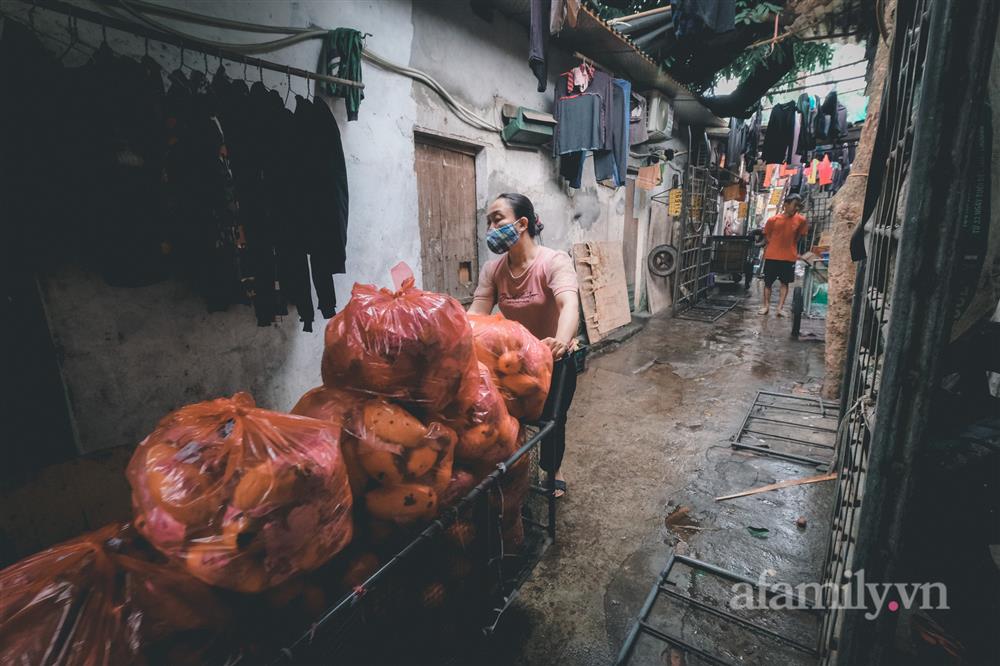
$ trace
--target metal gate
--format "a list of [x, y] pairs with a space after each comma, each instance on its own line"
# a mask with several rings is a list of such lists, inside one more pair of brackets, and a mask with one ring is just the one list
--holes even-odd
[[900, 0], [896, 13], [896, 25], [863, 217], [867, 256], [859, 265], [854, 300], [853, 323], [838, 431], [838, 481], [831, 536], [824, 571], [823, 606], [827, 609], [820, 637], [820, 649], [824, 665], [885, 662], [898, 614], [883, 613], [874, 621], [863, 619], [864, 611], [837, 608], [841, 590], [857, 584], [857, 572], [864, 571], [867, 582], [893, 582], [901, 552], [901, 527], [914, 482], [910, 470], [921, 444], [941, 349], [949, 337], [952, 295], [950, 289], [959, 224], [971, 136], [980, 115], [984, 93], [997, 24], [997, 3], [968, 3], [961, 0]]
[[803, 254], [818, 244], [823, 235], [831, 229], [831, 203], [834, 193], [827, 191], [816, 190], [810, 192], [806, 195], [804, 212], [808, 223], [808, 234], [799, 241], [799, 253]]
[[710, 287], [711, 244], [707, 240], [714, 229], [719, 215], [719, 182], [711, 173], [711, 151], [707, 136], [702, 135], [701, 139], [693, 139], [689, 129], [688, 140], [691, 150], [687, 169], [684, 173], [683, 196], [681, 214], [681, 236], [677, 248], [677, 276], [674, 280], [673, 315], [678, 315], [706, 298]]

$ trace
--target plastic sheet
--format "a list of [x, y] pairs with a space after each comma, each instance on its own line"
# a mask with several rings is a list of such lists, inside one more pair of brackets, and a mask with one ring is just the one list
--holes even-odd
[[255, 592], [277, 585], [297, 573], [317, 568], [346, 546], [353, 536], [352, 501], [346, 468], [339, 448], [339, 429], [323, 421], [256, 408], [250, 395], [239, 393], [232, 397], [187, 406], [168, 415], [138, 447], [127, 469], [137, 528], [163, 553], [184, 564], [192, 575], [206, 582], [242, 592]]
[[213, 640], [226, 630], [232, 618], [210, 587], [190, 576], [182, 569], [158, 562], [156, 552], [142, 546], [130, 526], [114, 524], [30, 556], [0, 572], [0, 588], [3, 602], [0, 606], [0, 664], [42, 664], [57, 663], [64, 666], [141, 663], [155, 653], [164, 661], [184, 660], [193, 663], [202, 661]]
[[540, 417], [550, 388], [553, 368], [552, 352], [519, 323], [505, 318], [498, 313], [493, 315], [470, 315], [469, 319], [472, 325], [477, 358], [488, 367], [498, 388], [504, 396], [509, 413], [519, 419], [536, 420]]
[[355, 284], [350, 303], [328, 323], [325, 333], [325, 348], [322, 363], [323, 382], [327, 386], [350, 389], [419, 405], [429, 413], [439, 413], [454, 401], [468, 400], [469, 391], [475, 391], [476, 369], [471, 328], [462, 306], [451, 296], [416, 289], [412, 279], [407, 279], [397, 293], [370, 285]]

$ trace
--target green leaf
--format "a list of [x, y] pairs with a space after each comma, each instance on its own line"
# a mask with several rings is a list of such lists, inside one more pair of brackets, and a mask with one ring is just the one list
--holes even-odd
[[764, 539], [768, 538], [769, 530], [766, 528], [761, 527], [747, 526], [747, 529], [752, 536], [759, 539]]

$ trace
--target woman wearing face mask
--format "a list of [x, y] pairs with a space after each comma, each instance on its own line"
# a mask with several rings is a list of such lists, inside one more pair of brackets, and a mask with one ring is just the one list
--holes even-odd
[[473, 314], [490, 314], [496, 304], [505, 317], [519, 322], [551, 349], [555, 361], [551, 390], [543, 412], [543, 420], [555, 420], [555, 427], [543, 441], [540, 459], [541, 467], [555, 479], [555, 497], [561, 497], [566, 491], [566, 482], [560, 469], [565, 447], [566, 415], [576, 389], [576, 368], [570, 354], [579, 326], [579, 303], [577, 277], [569, 254], [541, 246], [536, 239], [543, 228], [529, 198], [517, 193], [506, 193], [498, 196], [488, 208], [486, 241], [491, 251], [501, 256], [487, 262], [482, 269], [472, 305], [468, 311]]

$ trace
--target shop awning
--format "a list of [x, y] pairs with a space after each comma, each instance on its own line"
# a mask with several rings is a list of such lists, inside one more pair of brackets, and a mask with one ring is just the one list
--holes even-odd
[[[726, 122], [716, 116], [702, 104], [700, 98], [674, 79], [657, 63], [637, 47], [627, 36], [616, 31], [585, 6], [581, 6], [576, 28], [566, 24], [560, 34], [554, 39], [561, 48], [571, 53], [577, 51], [630, 80], [634, 88], [640, 91], [654, 89], [663, 93], [673, 101], [676, 120], [688, 125], [711, 127], [716, 126], [726, 126]], [[530, 16], [530, 0], [493, 0], [493, 8], [518, 23], [528, 27]], [[530, 80], [530, 72], [525, 64], [525, 72]]]

